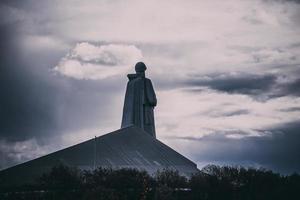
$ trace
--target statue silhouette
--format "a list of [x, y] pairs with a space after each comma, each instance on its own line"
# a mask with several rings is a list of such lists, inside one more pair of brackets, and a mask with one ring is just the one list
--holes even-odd
[[138, 62], [135, 67], [136, 74], [128, 74], [127, 76], [129, 80], [127, 84], [124, 105], [123, 110], [123, 114], [121, 128], [127, 127], [133, 125], [141, 128], [151, 135], [151, 136], [156, 137], [155, 129], [154, 114], [154, 107], [156, 106], [157, 102], [156, 96], [153, 87], [151, 80], [145, 77], [146, 65], [142, 62]]

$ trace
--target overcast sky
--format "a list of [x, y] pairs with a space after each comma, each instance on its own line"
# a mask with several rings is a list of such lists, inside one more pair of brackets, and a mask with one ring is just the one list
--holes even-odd
[[300, 172], [300, 1], [266, 0], [227, 0], [147, 1], [137, 0], [133, 1], [109, 0], [100, 1], [58, 0], [50, 1], [26, 0], [22, 1], [2, 0], [0, 4], [0, 142], [0, 169], [5, 168], [115, 130], [120, 128], [123, 103], [127, 79], [125, 74], [134, 72], [134, 64], [138, 61], [144, 61], [148, 67], [147, 75], [152, 81], [156, 90], [158, 102], [155, 112], [157, 136], [162, 141], [197, 163], [199, 168], [207, 164], [228, 164], [269, 168], [282, 173]]

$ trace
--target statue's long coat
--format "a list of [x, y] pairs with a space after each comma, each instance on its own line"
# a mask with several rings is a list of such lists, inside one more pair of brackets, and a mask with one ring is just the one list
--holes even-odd
[[127, 127], [133, 125], [137, 126], [143, 129], [151, 135], [156, 137], [155, 128], [154, 115], [153, 108], [156, 106], [157, 102], [156, 96], [153, 88], [151, 80], [142, 76], [132, 76], [128, 75], [129, 81], [127, 85], [123, 111], [122, 123], [121, 128]]

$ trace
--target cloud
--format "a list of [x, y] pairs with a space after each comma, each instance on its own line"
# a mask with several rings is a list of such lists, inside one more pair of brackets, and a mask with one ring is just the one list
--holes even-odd
[[234, 116], [245, 115], [250, 114], [250, 110], [244, 109], [236, 109], [238, 110], [233, 110], [225, 112], [223, 110], [223, 112], [219, 110], [210, 110], [207, 114], [213, 117], [222, 117], [226, 116], [229, 117]]
[[[268, 101], [258, 101], [250, 96], [243, 94], [232, 94], [204, 88], [201, 92], [192, 92], [184, 88], [180, 89], [164, 90], [157, 91], [159, 103], [156, 109], [156, 118], [158, 137], [162, 139], [165, 137], [174, 136], [199, 137], [217, 132], [223, 133], [236, 131], [246, 133], [240, 135], [240, 137], [251, 136], [258, 136], [264, 132], [257, 131], [286, 122], [293, 121], [299, 119], [299, 110], [294, 110], [294, 112], [286, 112], [285, 109], [296, 107], [300, 104], [300, 98], [296, 97], [287, 96], [269, 99]], [[178, 99], [181, 101], [173, 101], [173, 99]]]
[[288, 112], [296, 112], [300, 111], [300, 107], [287, 107], [289, 108], [281, 109], [281, 111]]
[[40, 142], [34, 138], [29, 139], [21, 141], [14, 142], [5, 140], [4, 139], [0, 139], [0, 153], [1, 157], [0, 166], [0, 170], [13, 165], [33, 159], [46, 154], [46, 153], [55, 151], [61, 144], [58, 144], [58, 141], [56, 141], [56, 144], [50, 143], [44, 144], [40, 144]]
[[269, 168], [282, 173], [292, 173], [300, 170], [299, 151], [300, 153], [300, 137], [299, 133], [300, 125], [300, 121], [292, 121], [294, 122], [282, 123], [282, 124], [259, 131], [264, 132], [268, 132], [268, 135], [264, 134], [260, 134], [260, 136], [254, 136], [238, 138], [234, 137], [228, 137], [228, 135], [232, 133], [229, 132], [225, 135], [218, 132], [198, 138], [196, 137], [176, 137], [172, 139], [178, 140], [188, 148], [192, 155], [192, 157], [202, 164], [207, 163], [239, 165], [242, 164], [250, 166]]
[[288, 76], [280, 74], [272, 73], [259, 74], [239, 73], [227, 73], [225, 74], [208, 74], [204, 76], [199, 76], [195, 75], [190, 78], [190, 80], [185, 81], [185, 84], [192, 87], [190, 90], [191, 92], [201, 91], [201, 87], [207, 87], [211, 89], [232, 94], [243, 94], [251, 96], [259, 100], [267, 100], [271, 98], [276, 98], [284, 96], [299, 96], [300, 94], [298, 89], [300, 86], [300, 80], [294, 75]]
[[71, 77], [77, 79], [93, 79], [91, 80], [103, 79], [111, 76], [125, 74], [128, 69], [132, 68], [134, 64], [142, 59], [142, 53], [136, 46], [132, 45], [109, 44], [107, 45], [96, 45], [85, 42], [77, 44], [68, 54], [61, 59], [59, 63], [54, 69], [56, 71], [66, 76]]
[[4, 5], [0, 5], [0, 25], [5, 25], [15, 23], [24, 20], [24, 18], [26, 14], [23, 10], [16, 8], [3, 4]]
[[273, 75], [266, 75], [247, 74], [233, 73], [231, 74], [225, 74], [207, 75], [204, 77], [195, 78], [188, 81], [187, 85], [202, 86], [207, 86], [213, 89], [230, 93], [236, 93], [254, 95], [263, 93], [270, 89], [270, 88], [275, 82], [277, 78]]

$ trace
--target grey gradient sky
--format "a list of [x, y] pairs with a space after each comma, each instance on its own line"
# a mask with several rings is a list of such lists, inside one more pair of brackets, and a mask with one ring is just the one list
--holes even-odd
[[158, 138], [197, 163], [200, 168], [207, 164], [223, 164], [265, 167], [284, 173], [300, 172], [300, 20], [300, 1], [266, 0], [237, 0], [221, 1], [213, 0], [161, 1], [121, 0], [105, 1], [70, 1], [6, 0], [0, 2], [0, 92], [0, 169], [5, 168], [112, 131], [120, 127], [127, 73], [133, 72], [133, 66], [138, 61], [144, 61], [148, 67], [147, 76], [152, 79], [158, 98], [158, 105], [155, 111]]

